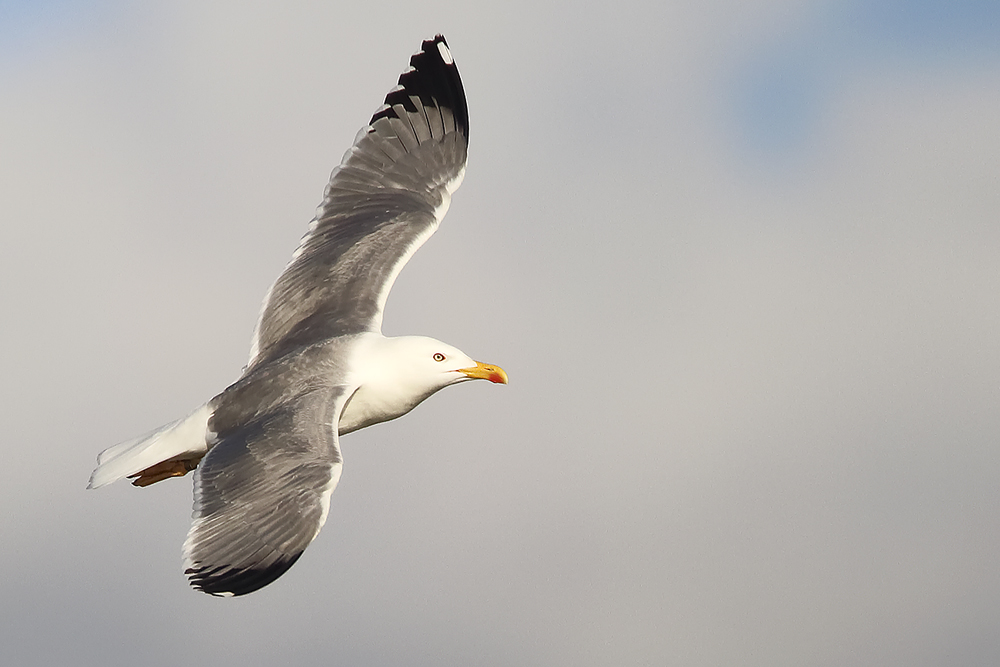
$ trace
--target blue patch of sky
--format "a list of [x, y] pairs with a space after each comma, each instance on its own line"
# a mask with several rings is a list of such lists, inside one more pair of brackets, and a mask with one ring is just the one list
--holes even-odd
[[847, 17], [846, 28], [856, 28], [861, 41], [874, 51], [893, 52], [919, 60], [927, 59], [963, 62], [970, 58], [987, 57], [991, 54], [995, 57], [1000, 49], [1000, 2], [993, 0], [883, 0], [879, 2], [860, 3]]
[[880, 0], [871, 2], [816, 5], [823, 13], [807, 17], [792, 31], [774, 42], [757, 46], [752, 52], [740, 54], [742, 61], [728, 74], [726, 103], [735, 133], [735, 148], [758, 164], [769, 161], [773, 167], [798, 165], [813, 150], [822, 127], [825, 112], [841, 81], [859, 70], [888, 64], [910, 68], [940, 67], [967, 68], [1000, 65], [1000, 0]]
[[30, 58], [35, 54], [43, 53], [60, 47], [62, 41], [74, 34], [92, 29], [107, 16], [109, 3], [97, 0], [0, 0], [0, 63], [14, 63]]

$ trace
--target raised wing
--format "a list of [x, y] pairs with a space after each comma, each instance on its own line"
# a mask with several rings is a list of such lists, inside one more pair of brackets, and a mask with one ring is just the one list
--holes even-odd
[[410, 58], [410, 65], [367, 126], [360, 131], [353, 145], [332, 175], [320, 209], [292, 259], [266, 297], [254, 337], [249, 367], [293, 349], [344, 334], [365, 331], [380, 331], [385, 300], [398, 273], [415, 250], [436, 230], [465, 172], [468, 137], [468, 110], [461, 80], [443, 36], [423, 42], [421, 50]]
[[301, 373], [282, 363], [246, 377], [212, 401], [216, 410], [208, 425], [218, 440], [195, 471], [193, 523], [184, 546], [184, 568], [192, 587], [214, 595], [244, 595], [271, 583], [291, 567], [315, 537], [326, 520], [331, 495], [340, 477], [342, 466], [336, 425], [354, 387], [332, 386], [323, 378], [322, 362], [312, 354], [300, 355], [301, 365], [317, 368], [312, 374]]

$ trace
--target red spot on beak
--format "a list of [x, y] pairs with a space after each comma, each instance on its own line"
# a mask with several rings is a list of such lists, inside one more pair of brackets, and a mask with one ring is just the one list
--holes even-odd
[[504, 383], [504, 378], [498, 373], [494, 372], [489, 375], [488, 380], [494, 383]]

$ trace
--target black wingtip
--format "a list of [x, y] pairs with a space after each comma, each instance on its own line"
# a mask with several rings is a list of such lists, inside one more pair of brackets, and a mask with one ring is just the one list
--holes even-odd
[[420, 50], [409, 59], [410, 69], [403, 73], [398, 80], [399, 87], [388, 94], [385, 99], [384, 107], [373, 115], [370, 124], [381, 118], [395, 118], [398, 114], [392, 109], [393, 105], [401, 105], [409, 111], [415, 111], [410, 96], [419, 97], [423, 104], [451, 109], [457, 127], [464, 136], [468, 137], [468, 108], [463, 84], [445, 37], [439, 33], [432, 39], [423, 41]]
[[296, 554], [280, 558], [265, 567], [236, 568], [226, 567], [193, 567], [185, 570], [190, 585], [197, 590], [214, 596], [229, 597], [241, 596], [258, 590], [272, 583], [286, 572], [302, 555], [301, 551]]

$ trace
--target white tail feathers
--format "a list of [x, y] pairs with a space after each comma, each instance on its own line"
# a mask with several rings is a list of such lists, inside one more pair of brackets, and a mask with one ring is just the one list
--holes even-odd
[[110, 447], [98, 454], [98, 465], [91, 476], [88, 488], [98, 488], [118, 480], [140, 472], [158, 463], [176, 458], [185, 458], [189, 455], [204, 455], [208, 449], [208, 422], [211, 412], [207, 403], [199, 408], [187, 417], [163, 426], [139, 437]]

